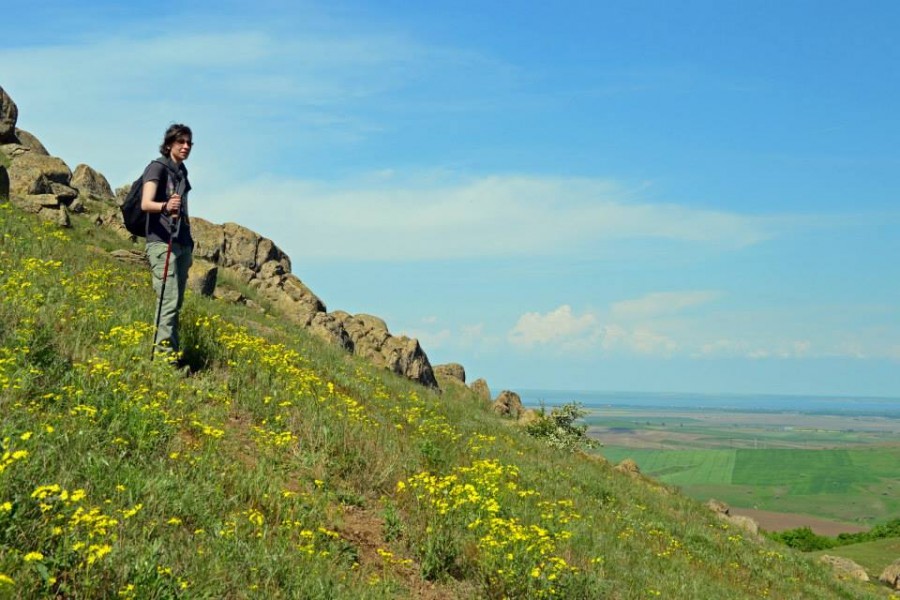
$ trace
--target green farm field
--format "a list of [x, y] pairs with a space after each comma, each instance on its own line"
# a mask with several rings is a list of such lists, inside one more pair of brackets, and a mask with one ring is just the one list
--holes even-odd
[[803, 420], [798, 415], [748, 414], [722, 414], [694, 417], [689, 414], [650, 415], [648, 411], [631, 417], [589, 418], [591, 434], [605, 444], [600, 453], [613, 463], [628, 458], [634, 459], [644, 474], [680, 488], [685, 493], [701, 501], [714, 498], [724, 501], [734, 508], [797, 515], [797, 520], [784, 519], [781, 528], [804, 525], [802, 516], [817, 517], [843, 524], [867, 527], [900, 516], [900, 438], [895, 434], [896, 419], [802, 416], [810, 426], [803, 428], [784, 423]]

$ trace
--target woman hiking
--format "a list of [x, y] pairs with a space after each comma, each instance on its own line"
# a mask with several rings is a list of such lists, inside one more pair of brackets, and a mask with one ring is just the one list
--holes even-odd
[[189, 271], [192, 264], [192, 252], [194, 244], [191, 234], [187, 208], [188, 193], [191, 188], [184, 162], [190, 155], [193, 145], [191, 128], [183, 124], [173, 124], [166, 130], [163, 141], [159, 149], [162, 157], [151, 162], [144, 171], [141, 201], [141, 208], [147, 215], [146, 253], [152, 269], [153, 286], [157, 296], [156, 332], [154, 340], [154, 352], [165, 352], [170, 362], [176, 363], [179, 359], [178, 321]]

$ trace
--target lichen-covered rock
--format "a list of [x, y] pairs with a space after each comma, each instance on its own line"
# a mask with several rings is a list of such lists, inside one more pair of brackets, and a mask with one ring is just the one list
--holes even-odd
[[80, 164], [75, 168], [70, 182], [70, 186], [76, 189], [81, 197], [89, 197], [98, 200], [110, 201], [114, 198], [114, 194], [108, 181], [103, 175], [89, 166], [84, 164]]
[[319, 312], [314, 316], [309, 325], [310, 332], [327, 342], [337, 345], [347, 351], [352, 351], [353, 347], [353, 343], [349, 335], [342, 325], [342, 321], [333, 314], [324, 312]]
[[829, 555], [823, 555], [819, 558], [819, 562], [829, 565], [839, 577], [852, 579], [864, 582], [868, 582], [869, 578], [868, 574], [864, 568], [852, 560], [848, 558]]
[[520, 396], [514, 392], [507, 390], [503, 390], [494, 401], [492, 407], [493, 411], [502, 416], [507, 416], [517, 420], [523, 411], [523, 407]]
[[15, 127], [18, 115], [18, 110], [16, 105], [2, 87], [0, 87], [0, 142], [11, 142], [15, 141]]
[[188, 275], [188, 280], [187, 284], [189, 289], [202, 296], [208, 297], [212, 297], [215, 291], [217, 280], [218, 270], [218, 266], [205, 260], [194, 260]]
[[221, 225], [217, 225], [201, 218], [192, 216], [190, 219], [192, 236], [195, 243], [193, 254], [196, 257], [218, 264], [222, 255], [225, 243], [225, 230]]
[[883, 570], [879, 577], [879, 581], [896, 590], [900, 590], [900, 559], [896, 560], [890, 565]]
[[243, 266], [255, 272], [258, 267], [257, 260], [257, 253], [260, 236], [251, 230], [235, 223], [227, 223], [223, 224], [224, 232], [224, 245], [220, 263], [226, 267]]
[[444, 378], [457, 381], [464, 384], [466, 377], [464, 366], [458, 363], [448, 363], [446, 364], [438, 365], [434, 367], [435, 375], [439, 378]]
[[24, 130], [16, 128], [15, 131], [16, 143], [24, 152], [20, 153], [29, 152], [39, 155], [50, 156], [49, 152], [36, 136]]
[[291, 273], [280, 277], [265, 279], [254, 278], [250, 283], [292, 322], [305, 327], [309, 325], [317, 313], [327, 311], [323, 302], [298, 278]]
[[485, 379], [479, 378], [470, 384], [470, 388], [476, 396], [486, 402], [490, 402], [492, 397], [489, 387]]
[[[10, 191], [12, 195], [55, 194], [59, 191], [65, 191], [71, 178], [72, 174], [65, 162], [61, 158], [32, 154], [25, 154], [13, 160], [8, 170], [10, 181]], [[74, 192], [71, 197], [75, 197], [78, 192]], [[54, 184], [59, 184], [55, 189]]]

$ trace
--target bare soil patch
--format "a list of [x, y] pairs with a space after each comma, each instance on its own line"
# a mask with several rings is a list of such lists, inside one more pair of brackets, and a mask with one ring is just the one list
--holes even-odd
[[833, 537], [841, 533], [855, 533], [869, 530], [864, 526], [818, 518], [807, 515], [730, 507], [730, 514], [746, 516], [755, 520], [762, 529], [774, 532], [805, 527], [809, 527], [815, 534]]

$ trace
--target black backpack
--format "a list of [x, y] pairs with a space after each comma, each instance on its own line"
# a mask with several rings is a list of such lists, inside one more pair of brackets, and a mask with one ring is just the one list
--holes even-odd
[[[146, 237], [148, 215], [141, 208], [143, 184], [143, 175], [133, 182], [129, 191], [126, 196], [121, 208], [124, 225], [128, 232], [138, 237]], [[167, 175], [171, 172], [171, 168], [159, 159], [152, 162], [159, 162], [165, 166]]]

